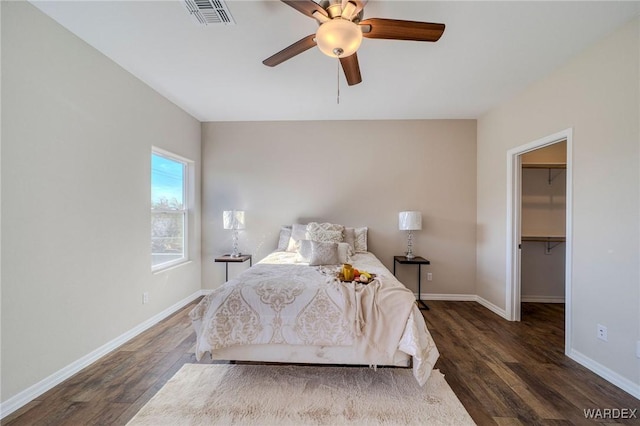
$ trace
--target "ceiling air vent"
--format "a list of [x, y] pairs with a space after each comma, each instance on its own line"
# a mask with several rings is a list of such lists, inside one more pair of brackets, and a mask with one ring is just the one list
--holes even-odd
[[184, 4], [194, 21], [200, 25], [221, 24], [230, 25], [234, 25], [235, 23], [227, 6], [222, 0], [183, 0]]

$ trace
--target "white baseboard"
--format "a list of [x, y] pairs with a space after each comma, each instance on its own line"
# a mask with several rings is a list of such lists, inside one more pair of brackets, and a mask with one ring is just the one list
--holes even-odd
[[526, 303], [565, 303], [565, 297], [561, 296], [521, 296], [521, 302]]
[[640, 384], [635, 383], [613, 371], [607, 367], [595, 361], [578, 351], [571, 349], [567, 356], [606, 380], [628, 393], [637, 399], [640, 399]]
[[508, 318], [506, 310], [501, 308], [485, 299], [479, 296], [476, 296], [476, 301], [485, 307], [503, 318], [508, 320]]
[[0, 419], [1, 419], [12, 413], [52, 388], [80, 371], [100, 358], [111, 352], [131, 339], [158, 323], [204, 294], [204, 290], [200, 290], [160, 312], [132, 329], [119, 336], [93, 351], [63, 368], [5, 401], [0, 404]]
[[430, 300], [453, 301], [472, 301], [477, 302], [488, 309], [495, 313], [503, 318], [507, 319], [506, 311], [492, 303], [481, 297], [477, 295], [473, 294], [441, 294], [421, 293], [421, 299], [426, 301]]
[[477, 296], [470, 294], [443, 294], [421, 293], [421, 300], [431, 300], [452, 301], [477, 301]]

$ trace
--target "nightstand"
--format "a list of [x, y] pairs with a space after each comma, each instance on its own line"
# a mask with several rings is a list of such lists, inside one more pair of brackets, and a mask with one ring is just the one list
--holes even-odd
[[416, 301], [418, 305], [419, 309], [424, 309], [428, 310], [430, 309], [421, 299], [421, 265], [429, 265], [430, 261], [422, 257], [418, 256], [411, 259], [407, 259], [406, 256], [394, 256], [394, 268], [393, 273], [395, 277], [396, 271], [396, 263], [403, 264], [409, 264], [418, 265], [418, 292]]
[[229, 263], [241, 263], [246, 262], [248, 259], [252, 267], [252, 255], [248, 254], [244, 254], [237, 257], [233, 257], [229, 254], [225, 254], [225, 255], [215, 258], [215, 262], [225, 262], [225, 282], [228, 281], [228, 267]]

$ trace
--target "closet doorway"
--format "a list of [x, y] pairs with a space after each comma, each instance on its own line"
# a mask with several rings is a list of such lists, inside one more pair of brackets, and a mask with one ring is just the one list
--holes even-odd
[[565, 352], [570, 348], [571, 286], [571, 174], [572, 130], [568, 129], [558, 133], [510, 150], [507, 154], [508, 177], [507, 230], [507, 264], [506, 301], [508, 320], [521, 321], [521, 302], [565, 303]]
[[565, 253], [566, 231], [566, 141], [561, 141], [521, 154], [521, 233], [520, 252], [521, 302], [546, 303], [565, 303]]

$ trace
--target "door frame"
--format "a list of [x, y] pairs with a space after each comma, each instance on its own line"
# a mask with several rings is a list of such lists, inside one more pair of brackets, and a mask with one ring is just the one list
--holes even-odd
[[507, 154], [507, 221], [506, 272], [506, 309], [507, 319], [511, 321], [521, 321], [521, 272], [519, 243], [521, 243], [521, 183], [522, 179], [521, 164], [521, 156], [528, 152], [566, 140], [566, 153], [567, 157], [566, 174], [566, 208], [565, 279], [565, 354], [571, 347], [571, 321], [572, 257], [572, 160], [572, 127], [559, 132], [509, 150]]

